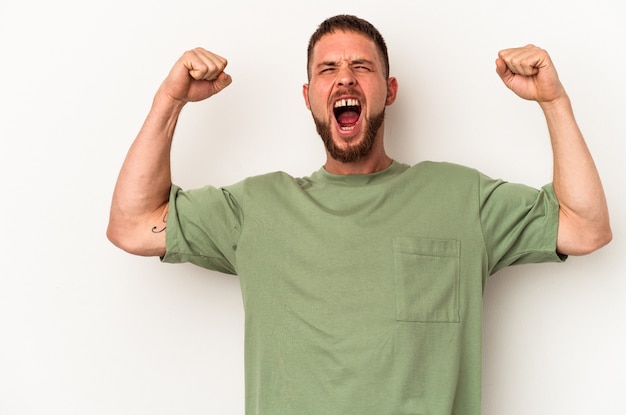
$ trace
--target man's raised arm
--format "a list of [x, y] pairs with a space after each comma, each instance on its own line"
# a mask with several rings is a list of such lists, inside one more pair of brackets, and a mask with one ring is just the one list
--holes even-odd
[[130, 253], [147, 256], [162, 256], [165, 252], [165, 233], [171, 184], [170, 155], [172, 140], [177, 121], [183, 106], [188, 102], [201, 101], [219, 92], [231, 83], [231, 77], [223, 71], [228, 62], [223, 58], [199, 47], [184, 53], [174, 66], [156, 93], [151, 109], [122, 166], [113, 194], [107, 236], [113, 244]]
[[557, 251], [562, 254], [571, 255], [582, 255], [592, 252], [608, 243], [612, 238], [607, 204], [599, 174], [580, 130], [575, 120], [570, 100], [559, 80], [556, 70], [547, 52], [533, 45], [524, 46], [526, 47], [503, 50], [496, 61], [496, 69], [506, 86], [522, 98], [537, 101], [541, 107], [545, 115], [550, 135], [553, 153], [553, 187], [560, 205], [557, 244]]

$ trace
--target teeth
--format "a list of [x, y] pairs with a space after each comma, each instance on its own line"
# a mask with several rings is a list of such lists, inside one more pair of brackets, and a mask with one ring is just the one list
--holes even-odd
[[336, 100], [334, 107], [335, 108], [345, 107], [349, 106], [353, 107], [360, 106], [360, 102], [356, 99], [341, 99], [337, 101]]

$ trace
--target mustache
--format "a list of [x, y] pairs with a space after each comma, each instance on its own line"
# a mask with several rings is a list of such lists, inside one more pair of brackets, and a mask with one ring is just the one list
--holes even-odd
[[347, 96], [351, 96], [359, 99], [360, 103], [365, 101], [365, 99], [359, 92], [352, 88], [344, 88], [339, 90], [338, 90], [330, 96], [330, 102], [334, 102], [341, 97]]

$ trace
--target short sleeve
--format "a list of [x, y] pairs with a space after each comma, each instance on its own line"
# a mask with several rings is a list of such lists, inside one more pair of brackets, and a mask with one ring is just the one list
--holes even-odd
[[166, 253], [162, 259], [163, 262], [172, 263], [189, 262], [205, 268], [231, 274], [236, 274], [236, 251], [237, 241], [241, 231], [241, 209], [232, 194], [226, 190], [209, 186], [184, 192], [180, 187], [173, 185], [171, 190], [166, 233]]
[[551, 183], [538, 190], [521, 184], [515, 184], [492, 179], [480, 174], [480, 218], [488, 259], [489, 275], [507, 266], [529, 263], [554, 262], [563, 262], [567, 257], [556, 253], [556, 245], [558, 226], [559, 205]]

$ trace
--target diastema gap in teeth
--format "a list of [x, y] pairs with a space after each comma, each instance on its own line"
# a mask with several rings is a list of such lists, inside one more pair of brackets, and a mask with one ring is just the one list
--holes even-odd
[[338, 100], [335, 104], [335, 108], [341, 107], [352, 106], [359, 106], [359, 101], [356, 99], [340, 99], [342, 100]]

